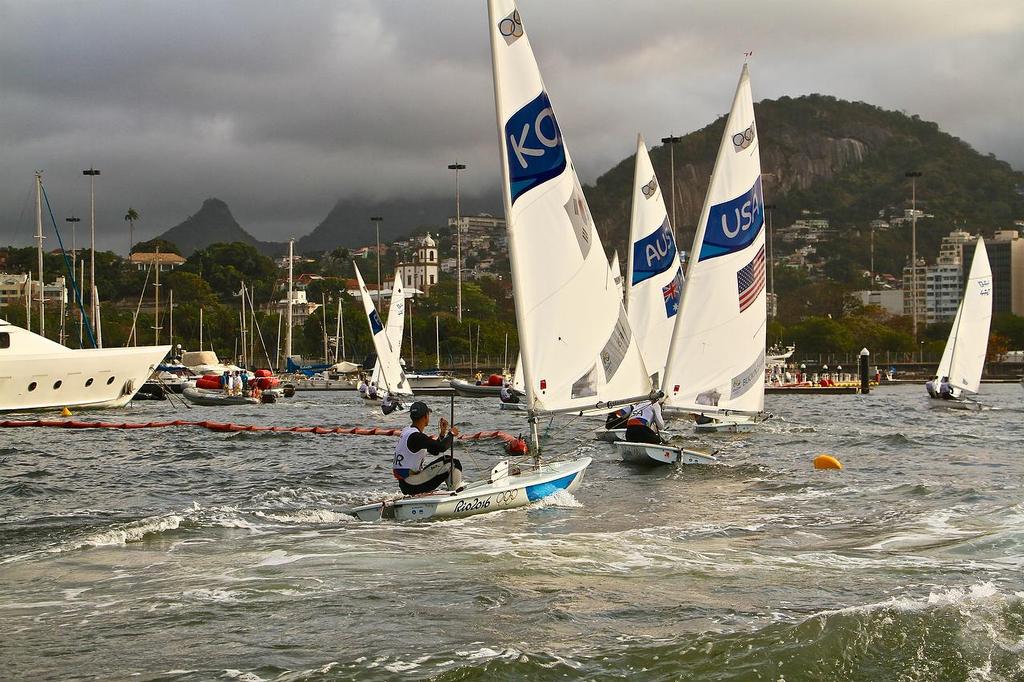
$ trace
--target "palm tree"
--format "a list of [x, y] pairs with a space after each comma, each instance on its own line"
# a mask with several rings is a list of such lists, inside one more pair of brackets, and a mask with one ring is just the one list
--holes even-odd
[[137, 211], [130, 206], [124, 218], [125, 221], [129, 222], [130, 226], [130, 236], [129, 259], [130, 257], [134, 246], [133, 235], [134, 221], [138, 220], [140, 217]]

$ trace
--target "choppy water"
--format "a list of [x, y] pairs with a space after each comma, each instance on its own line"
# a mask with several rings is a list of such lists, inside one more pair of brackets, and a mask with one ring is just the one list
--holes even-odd
[[[866, 397], [768, 396], [768, 408], [779, 416], [757, 434], [701, 439], [702, 447], [720, 448], [721, 466], [641, 471], [618, 463], [610, 446], [589, 440], [592, 421], [557, 421], [549, 431], [548, 451], [582, 450], [596, 458], [580, 491], [531, 508], [428, 524], [360, 523], [338, 512], [346, 506], [391, 491], [389, 438], [302, 434], [217, 434], [187, 427], [147, 431], [3, 430], [0, 434], [0, 661], [3, 678], [60, 679], [102, 678], [270, 680], [430, 678], [464, 680], [636, 677], [709, 679], [1004, 680], [1024, 678], [1024, 393], [1018, 385], [985, 385], [984, 398], [1001, 409], [970, 415], [927, 408], [920, 387], [886, 388]], [[143, 403], [101, 418], [145, 421], [170, 417], [285, 425], [402, 424], [401, 419], [377, 418], [351, 394], [303, 394], [272, 407], [173, 409], [166, 403]], [[521, 415], [499, 411], [487, 400], [458, 400], [462, 430], [522, 429]], [[468, 471], [482, 472], [500, 456], [494, 442], [460, 448]], [[822, 451], [838, 456], [847, 468], [841, 472], [812, 470], [811, 459]]]

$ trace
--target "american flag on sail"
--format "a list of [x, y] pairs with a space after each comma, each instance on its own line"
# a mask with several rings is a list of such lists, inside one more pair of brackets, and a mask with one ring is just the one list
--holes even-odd
[[741, 313], [753, 303], [764, 288], [766, 275], [764, 246], [762, 246], [752, 261], [737, 272], [737, 280], [739, 307]]

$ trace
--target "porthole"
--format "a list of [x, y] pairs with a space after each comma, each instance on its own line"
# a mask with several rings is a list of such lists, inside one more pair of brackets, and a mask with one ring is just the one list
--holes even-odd
[[111, 385], [115, 380], [115, 378], [116, 377], [112, 376], [110, 377], [109, 377], [106, 383], [108, 384], [106, 385]]
[[94, 379], [93, 378], [89, 378], [85, 383], [85, 387], [90, 387], [93, 383]]
[[62, 380], [58, 380], [53, 384], [53, 388], [54, 390], [58, 390], [62, 385]]
[[31, 382], [28, 386], [28, 391], [30, 392], [35, 390], [37, 386], [37, 382]]

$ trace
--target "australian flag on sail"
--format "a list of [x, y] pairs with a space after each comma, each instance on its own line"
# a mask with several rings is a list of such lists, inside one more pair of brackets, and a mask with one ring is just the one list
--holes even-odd
[[675, 276], [668, 285], [662, 288], [667, 317], [672, 319], [678, 312], [683, 283], [683, 275], [682, 268], [679, 267]]
[[546, 93], [542, 91], [539, 95], [512, 115], [505, 125], [504, 132], [508, 163], [511, 203], [515, 202], [523, 193], [561, 174], [566, 166], [566, 156], [559, 128]]
[[752, 261], [737, 272], [737, 280], [739, 309], [742, 313], [753, 303], [764, 288], [766, 275], [764, 246], [762, 246]]
[[376, 310], [373, 310], [369, 315], [369, 320], [371, 328], [372, 334], [375, 335], [382, 331], [384, 327]]

